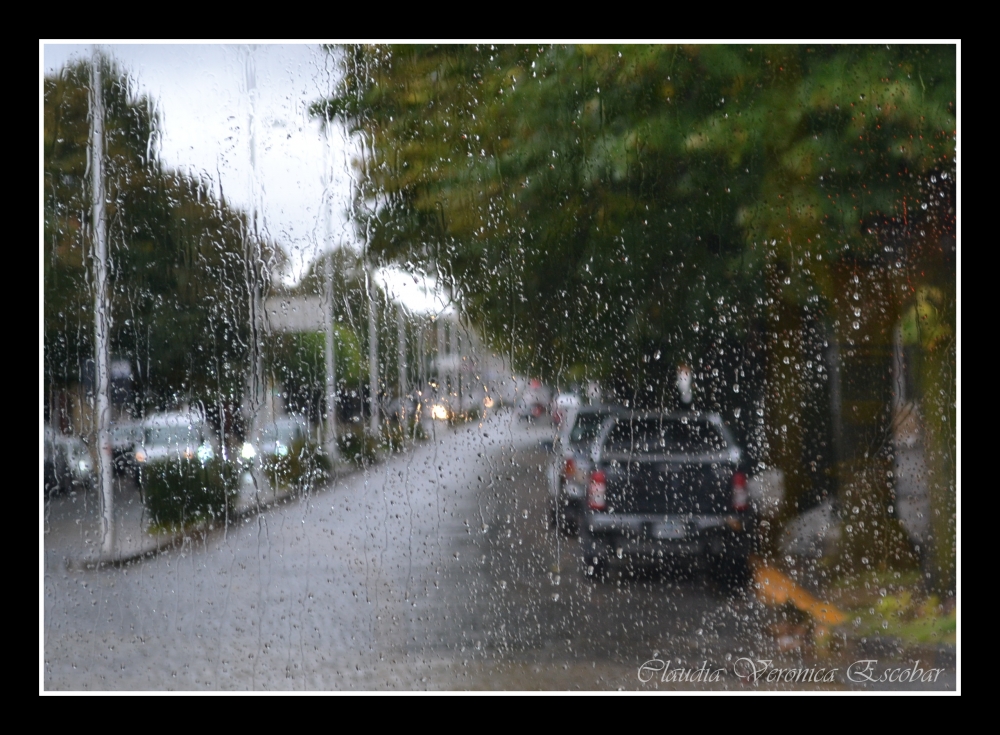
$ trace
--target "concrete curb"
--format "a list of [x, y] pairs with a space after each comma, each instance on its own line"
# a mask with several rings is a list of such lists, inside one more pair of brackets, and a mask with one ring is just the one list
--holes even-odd
[[[305, 493], [295, 492], [287, 492], [269, 501], [252, 504], [235, 510], [225, 523], [210, 527], [207, 522], [166, 537], [157, 537], [140, 549], [123, 554], [107, 556], [66, 557], [65, 566], [68, 571], [87, 571], [105, 568], [120, 568], [183, 547], [190, 542], [206, 540], [210, 536], [214, 536], [237, 524], [248, 517], [261, 514], [273, 508], [304, 497]], [[363, 471], [363, 466], [344, 471], [337, 472], [331, 480], [329, 484], [312, 492], [326, 492], [332, 490], [337, 481]], [[380, 458], [379, 463], [385, 458]]]

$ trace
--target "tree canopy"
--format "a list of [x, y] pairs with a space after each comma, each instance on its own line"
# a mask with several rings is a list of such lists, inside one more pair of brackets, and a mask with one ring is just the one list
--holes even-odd
[[[741, 45], [546, 45], [356, 46], [331, 49], [344, 71], [338, 93], [313, 105], [314, 114], [345, 123], [358, 143], [358, 189], [351, 217], [370, 252], [413, 268], [435, 270], [494, 347], [510, 355], [514, 368], [560, 382], [596, 377], [617, 388], [618, 400], [666, 407], [676, 365], [692, 362], [703, 408], [722, 411], [737, 424], [752, 453], [786, 472], [786, 513], [816, 498], [827, 477], [859, 515], [848, 522], [847, 556], [857, 562], [899, 554], [891, 513], [890, 452], [893, 332], [923, 286], [934, 287], [943, 330], [954, 335], [955, 252], [956, 50], [953, 45]], [[932, 395], [943, 389], [944, 405], [954, 405], [954, 385], [943, 377], [954, 362], [954, 340], [938, 349]], [[953, 456], [954, 435], [939, 434], [935, 456]]]
[[[137, 372], [141, 398], [156, 408], [183, 401], [203, 401], [212, 409], [221, 401], [239, 406], [249, 359], [249, 290], [254, 269], [260, 282], [277, 252], [266, 243], [254, 249], [244, 216], [216, 197], [209, 182], [165, 169], [158, 157], [159, 124], [152, 101], [135, 93], [133, 80], [104, 58], [102, 75], [105, 116], [105, 182], [111, 311], [111, 353], [130, 360]], [[82, 364], [94, 355], [93, 336], [92, 243], [88, 173], [90, 64], [80, 62], [44, 79], [44, 335], [46, 389], [69, 386], [80, 379]]]
[[952, 169], [955, 146], [954, 47], [880, 46], [502, 46], [354, 47], [339, 50], [345, 76], [338, 97], [315, 104], [315, 113], [345, 119], [361, 140], [359, 224], [375, 253], [404, 262], [424, 261], [446, 271], [465, 307], [499, 346], [507, 346], [521, 367], [555, 377], [575, 364], [608, 376], [633, 370], [644, 355], [669, 350], [675, 364], [710, 334], [744, 335], [762, 299], [831, 303], [840, 288], [832, 271], [842, 259], [887, 259], [865, 223], [877, 217], [906, 217], [906, 208], [918, 206], [921, 174]]

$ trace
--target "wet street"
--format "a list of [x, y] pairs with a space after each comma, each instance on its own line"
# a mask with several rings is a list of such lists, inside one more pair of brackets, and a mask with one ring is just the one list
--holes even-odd
[[[482, 421], [440, 431], [436, 437], [367, 470], [344, 476], [333, 487], [258, 514], [179, 549], [118, 569], [69, 571], [64, 560], [70, 548], [82, 548], [80, 531], [69, 541], [74, 523], [52, 523], [45, 541], [44, 608], [44, 688], [95, 690], [566, 689], [747, 688], [731, 670], [738, 657], [773, 658], [773, 638], [762, 632], [769, 614], [751, 599], [719, 589], [703, 577], [654, 573], [626, 582], [592, 582], [582, 575], [576, 542], [548, 528], [546, 462], [542, 441], [551, 436], [551, 427], [527, 427], [504, 412]], [[677, 666], [727, 668], [727, 675], [714, 682], [675, 685], [637, 679], [639, 665], [652, 658], [674, 660]], [[65, 518], [66, 507], [49, 515]]]

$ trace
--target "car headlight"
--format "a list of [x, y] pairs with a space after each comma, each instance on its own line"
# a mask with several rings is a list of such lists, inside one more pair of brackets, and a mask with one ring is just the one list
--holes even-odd
[[289, 451], [287, 446], [279, 442], [276, 445], [275, 453], [279, 456], [284, 457], [288, 455]]
[[431, 409], [431, 415], [433, 419], [440, 420], [448, 420], [448, 409], [444, 405], [440, 404], [434, 404]]
[[81, 472], [86, 472], [90, 470], [90, 462], [84, 459], [78, 460], [78, 467]]
[[485, 408], [489, 408], [493, 407], [494, 403], [493, 399], [490, 396], [486, 396], [483, 400], [483, 404]]
[[244, 442], [241, 449], [241, 457], [244, 459], [251, 459], [255, 457], [257, 453], [255, 449], [252, 444], [248, 442]]

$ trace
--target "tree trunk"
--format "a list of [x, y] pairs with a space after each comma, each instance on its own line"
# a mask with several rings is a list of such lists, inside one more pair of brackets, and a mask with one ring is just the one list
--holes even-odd
[[798, 514], [799, 505], [811, 489], [810, 479], [803, 468], [804, 430], [802, 412], [808, 394], [803, 377], [803, 336], [804, 322], [801, 308], [777, 296], [770, 310], [766, 333], [767, 341], [767, 374], [765, 406], [765, 420], [768, 463], [784, 473], [784, 496], [773, 524], [762, 528], [762, 551], [767, 556], [776, 553], [779, 533], [786, 523]]
[[893, 331], [898, 320], [899, 308], [892, 281], [881, 264], [844, 264], [836, 269], [835, 326], [840, 341], [841, 451], [837, 468], [842, 527], [841, 560], [844, 573], [858, 574], [875, 568], [909, 566], [915, 561], [906, 533], [890, 509], [893, 503], [892, 471], [893, 457], [891, 424], [893, 413]]

